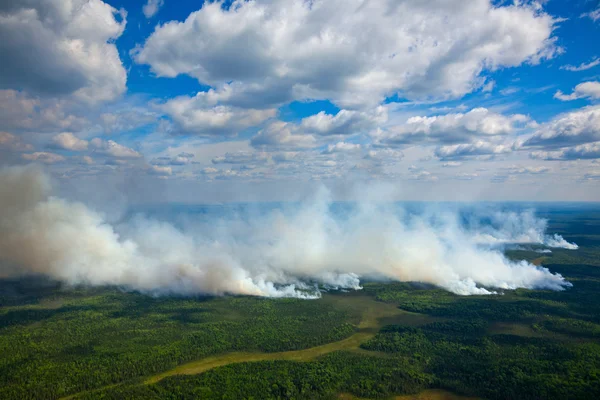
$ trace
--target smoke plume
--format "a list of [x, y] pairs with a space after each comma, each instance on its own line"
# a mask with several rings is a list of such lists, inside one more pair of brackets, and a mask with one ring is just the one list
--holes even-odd
[[486, 218], [486, 225], [482, 225], [480, 220], [476, 219], [471, 222], [471, 227], [475, 234], [475, 240], [482, 244], [494, 245], [509, 244], [539, 244], [554, 248], [562, 248], [572, 250], [578, 249], [578, 245], [568, 242], [561, 236], [557, 234], [551, 235], [546, 234], [548, 220], [537, 218], [532, 210], [529, 210], [518, 213], [513, 211], [505, 212], [493, 212], [489, 218]]
[[325, 189], [312, 200], [288, 212], [277, 209], [248, 218], [225, 217], [181, 227], [158, 219], [139, 215], [113, 226], [101, 215], [82, 204], [51, 196], [51, 186], [45, 173], [31, 168], [7, 168], [0, 172], [0, 276], [43, 274], [71, 284], [116, 285], [130, 289], [162, 294], [243, 294], [276, 297], [319, 297], [317, 286], [359, 289], [361, 278], [431, 283], [458, 294], [491, 294], [496, 289], [535, 288], [561, 290], [571, 285], [563, 277], [524, 261], [516, 262], [508, 260], [499, 249], [488, 245], [505, 242], [522, 242], [566, 246], [563, 238], [545, 236], [545, 222], [534, 218], [533, 213], [492, 216], [490, 225], [460, 223], [457, 213], [412, 214], [389, 204], [360, 202], [344, 213], [333, 213], [328, 193]]

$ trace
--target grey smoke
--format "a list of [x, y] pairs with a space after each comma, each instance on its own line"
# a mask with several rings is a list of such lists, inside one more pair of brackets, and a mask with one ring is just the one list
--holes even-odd
[[359, 203], [355, 212], [342, 219], [333, 217], [329, 210], [330, 201], [328, 192], [323, 190], [293, 214], [274, 211], [247, 221], [224, 219], [219, 222], [188, 229], [177, 228], [170, 223], [138, 216], [116, 227], [106, 222], [104, 216], [79, 203], [51, 196], [52, 189], [47, 176], [38, 169], [14, 167], [0, 170], [0, 272], [0, 276], [39, 273], [73, 284], [116, 285], [131, 289], [156, 293], [199, 294], [242, 294], [276, 297], [319, 297], [315, 284], [348, 289], [359, 289], [362, 277], [431, 283], [458, 294], [491, 294], [497, 289], [536, 288], [560, 290], [571, 285], [562, 276], [524, 261], [510, 261], [500, 251], [481, 243], [524, 238], [530, 243], [545, 243], [544, 224], [528, 217], [518, 224], [514, 220], [509, 226], [475, 230], [462, 228], [453, 212], [441, 213], [434, 222], [423, 216], [400, 216], [385, 206], [370, 202]]

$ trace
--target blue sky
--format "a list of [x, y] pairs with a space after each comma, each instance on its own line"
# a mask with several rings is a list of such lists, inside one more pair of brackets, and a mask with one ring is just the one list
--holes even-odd
[[0, 33], [9, 40], [0, 53], [6, 64], [0, 72], [0, 155], [2, 165], [36, 163], [60, 180], [68, 190], [79, 193], [90, 179], [109, 192], [125, 181], [135, 181], [151, 199], [167, 190], [172, 201], [292, 200], [322, 184], [338, 188], [359, 185], [366, 181], [387, 183], [396, 189], [395, 198], [417, 200], [600, 200], [600, 4], [596, 1], [429, 1], [241, 1], [204, 4], [200, 1], [142, 0], [39, 1], [11, 2], [0, 7]]

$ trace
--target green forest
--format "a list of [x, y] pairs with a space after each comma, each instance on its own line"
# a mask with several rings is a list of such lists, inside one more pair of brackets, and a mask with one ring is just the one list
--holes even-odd
[[524, 250], [506, 252], [510, 258], [531, 260], [565, 276], [574, 286], [562, 292], [520, 289], [491, 296], [458, 296], [441, 289], [416, 283], [366, 282], [362, 291], [325, 293], [319, 300], [275, 299], [239, 296], [209, 297], [158, 297], [111, 288], [70, 287], [38, 277], [0, 280], [0, 399], [299, 399], [386, 398], [438, 388], [462, 396], [491, 399], [600, 399], [600, 214], [589, 212], [585, 214], [551, 214], [551, 230], [580, 245], [579, 251], [558, 250], [545, 254]]

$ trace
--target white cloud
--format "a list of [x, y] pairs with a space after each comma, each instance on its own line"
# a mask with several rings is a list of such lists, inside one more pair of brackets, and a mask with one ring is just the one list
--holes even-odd
[[[341, 110], [334, 115], [321, 112], [304, 118], [298, 123], [279, 121], [272, 121], [256, 135], [251, 140], [252, 146], [259, 148], [268, 148], [272, 151], [279, 149], [304, 149], [316, 147], [318, 142], [322, 142], [331, 136], [348, 136], [363, 133], [367, 133], [381, 123], [387, 122], [387, 107], [380, 106], [368, 111]], [[349, 150], [350, 146], [357, 147], [341, 141], [338, 145], [331, 144], [331, 152]]]
[[316, 140], [314, 136], [309, 134], [297, 133], [298, 127], [294, 124], [281, 121], [274, 121], [263, 129], [251, 139], [251, 145], [256, 148], [273, 149], [294, 149], [311, 148], [316, 145]]
[[588, 13], [585, 13], [580, 16], [581, 18], [585, 18], [585, 17], [589, 18], [593, 21], [595, 22], [599, 20], [600, 20], [600, 8], [597, 9], [592, 11]]
[[148, 169], [148, 173], [152, 175], [163, 176], [169, 176], [173, 174], [172, 168], [167, 166], [150, 165]]
[[594, 99], [600, 99], [600, 82], [594, 81], [586, 82], [577, 85], [574, 90], [570, 95], [563, 94], [560, 90], [555, 93], [554, 98], [558, 99], [562, 101], [568, 101], [585, 98]]
[[462, 165], [462, 162], [452, 161], [447, 162], [443, 163], [443, 167], [457, 167]]
[[532, 136], [523, 143], [523, 147], [532, 146], [543, 146], [549, 148], [558, 148], [571, 146], [586, 143], [600, 141], [600, 106], [589, 106], [577, 110], [560, 115], [549, 122], [540, 126]]
[[365, 112], [346, 110], [341, 110], [335, 115], [327, 114], [323, 111], [311, 116], [302, 119], [300, 126], [305, 131], [325, 136], [330, 135], [350, 135], [358, 133], [366, 133], [370, 130], [387, 121], [387, 108], [380, 106], [369, 112]]
[[215, 168], [211, 167], [205, 167], [207, 168], [203, 168], [201, 172], [204, 174], [214, 174], [218, 173], [219, 170]]
[[74, 94], [79, 100], [91, 103], [115, 99], [126, 90], [126, 73], [119, 56], [114, 40], [123, 33], [125, 26], [125, 13], [119, 11], [100, 0], [30, 0], [21, 2], [10, 2], [2, 6], [0, 17], [0, 37], [4, 38], [0, 51], [0, 58], [3, 64], [0, 85], [6, 88], [22, 90], [35, 94], [52, 95]]
[[588, 63], [583, 63], [578, 66], [569, 65], [561, 66], [560, 69], [566, 70], [574, 72], [584, 71], [592, 68], [598, 65], [600, 65], [600, 58], [597, 58], [597, 57]]
[[69, 150], [74, 151], [80, 151], [87, 150], [89, 144], [88, 141], [78, 138], [73, 134], [69, 132], [63, 132], [53, 137], [52, 142], [53, 147], [61, 149]]
[[481, 91], [484, 93], [488, 93], [493, 91], [496, 85], [496, 82], [493, 80], [489, 80], [491, 81], [487, 81], [482, 87]]
[[117, 158], [138, 158], [142, 157], [141, 154], [134, 150], [125, 146], [119, 144], [112, 140], [105, 140], [98, 138], [93, 138], [90, 143], [91, 143], [97, 153]]
[[517, 87], [510, 87], [500, 90], [500, 93], [505, 96], [507, 96], [513, 94], [518, 93], [521, 89]]
[[435, 153], [436, 156], [441, 159], [456, 159], [475, 156], [491, 156], [509, 153], [512, 151], [511, 147], [503, 144], [497, 144], [481, 141], [477, 141], [472, 143], [452, 145], [443, 146], [436, 148]]
[[517, 174], [521, 175], [526, 174], [531, 174], [535, 175], [540, 174], [544, 174], [551, 171], [551, 169], [547, 167], [543, 167], [541, 166], [537, 167], [533, 166], [511, 166], [507, 168], [508, 173], [513, 174]]
[[361, 145], [360, 144], [356, 144], [343, 142], [339, 142], [334, 144], [329, 144], [325, 150], [322, 152], [325, 154], [339, 153], [348, 152], [353, 152], [357, 151], [361, 149]]
[[61, 131], [66, 130], [79, 131], [90, 124], [85, 118], [79, 117], [67, 111], [65, 102], [60, 100], [45, 99], [30, 96], [24, 93], [13, 90], [0, 90], [0, 120], [4, 129], [20, 130], [24, 130], [28, 131], [33, 130], [44, 132]]
[[147, 19], [153, 17], [164, 4], [164, 0], [148, 0], [146, 4], [143, 7], [143, 13]]
[[219, 104], [215, 91], [209, 92], [199, 92], [195, 97], [183, 96], [172, 99], [159, 106], [177, 125], [182, 132], [208, 136], [213, 135], [227, 135], [232, 136], [247, 128], [254, 126], [276, 115], [276, 109], [245, 109], [237, 107]]
[[409, 118], [405, 124], [395, 126], [385, 130], [374, 131], [372, 135], [377, 143], [396, 145], [421, 142], [432, 142], [453, 143], [469, 141], [484, 136], [494, 136], [507, 135], [515, 132], [524, 123], [529, 121], [529, 117], [519, 114], [507, 116], [489, 110], [485, 108], [476, 108], [466, 113], [457, 113], [434, 116], [418, 116]]
[[551, 160], [566, 160], [589, 159], [600, 159], [600, 142], [596, 142], [592, 143], [588, 143], [556, 151], [534, 151], [530, 153], [530, 157], [534, 159]]
[[32, 153], [21, 154], [23, 159], [28, 161], [39, 162], [47, 164], [52, 164], [65, 161], [66, 159], [64, 156], [49, 152], [36, 152]]
[[345, 108], [378, 104], [387, 96], [399, 92], [407, 98], [447, 98], [458, 97], [484, 86], [484, 71], [538, 62], [559, 52], [552, 34], [556, 21], [537, 7], [523, 3], [502, 7], [494, 7], [489, 0], [449, 0], [424, 3], [406, 0], [382, 0], [366, 2], [355, 0], [306, 1], [300, 0], [261, 0], [249, 2], [238, 0], [226, 9], [221, 2], [206, 3], [183, 22], [172, 21], [157, 27], [144, 45], [132, 52], [136, 62], [149, 65], [156, 76], [173, 77], [182, 74], [193, 76], [203, 83], [216, 87], [238, 82], [242, 91], [251, 90], [273, 100], [273, 104], [294, 99], [317, 98], [328, 99]]

